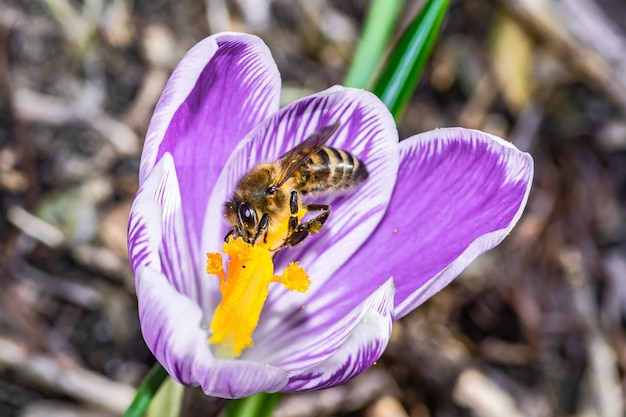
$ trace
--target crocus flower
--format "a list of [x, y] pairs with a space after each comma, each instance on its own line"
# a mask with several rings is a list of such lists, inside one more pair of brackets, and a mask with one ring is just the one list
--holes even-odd
[[[388, 342], [394, 320], [404, 316], [454, 279], [474, 258], [498, 244], [517, 222], [527, 201], [534, 166], [531, 157], [500, 138], [478, 131], [458, 128], [438, 129], [399, 141], [394, 120], [381, 101], [367, 91], [336, 86], [279, 109], [280, 75], [267, 47], [255, 36], [223, 32], [205, 39], [190, 50], [175, 69], [157, 105], [146, 137], [140, 168], [138, 192], [130, 214], [129, 253], [134, 274], [143, 336], [152, 353], [177, 382], [190, 386], [201, 386], [207, 395], [234, 399], [262, 392], [315, 390], [341, 384], [361, 373], [380, 357]], [[353, 153], [365, 163], [370, 177], [353, 192], [341, 195], [330, 194], [314, 202], [331, 204], [332, 214], [320, 232], [297, 246], [279, 251], [270, 263], [279, 276], [295, 260], [311, 280], [298, 291], [290, 291], [278, 282], [269, 284], [268, 296], [253, 334], [253, 344], [230, 358], [216, 356], [210, 326], [222, 296], [218, 276], [207, 274], [207, 253], [221, 253], [230, 226], [224, 220], [223, 207], [243, 174], [262, 161], [273, 161], [315, 132], [336, 122], [340, 126], [326, 144]], [[222, 274], [218, 259], [208, 267], [216, 275]]]

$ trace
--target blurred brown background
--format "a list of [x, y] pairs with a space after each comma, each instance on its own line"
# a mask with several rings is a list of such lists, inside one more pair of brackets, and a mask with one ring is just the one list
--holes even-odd
[[[390, 346], [377, 365], [346, 386], [322, 392], [285, 397], [275, 416], [454, 417], [558, 416], [617, 417], [624, 415], [626, 349], [626, 3], [622, 0], [453, 0], [438, 44], [399, 127], [402, 138], [435, 127], [458, 125], [482, 129], [507, 138], [536, 158], [535, 183], [525, 215], [502, 246], [478, 259], [458, 280], [396, 326]], [[154, 105], [171, 70], [189, 47], [208, 34], [229, 29], [259, 34], [270, 47], [284, 80], [284, 103], [341, 82], [357, 42], [369, 2], [356, 0], [42, 0], [0, 0], [0, 416], [114, 416], [124, 410], [153, 360], [139, 333], [133, 282], [126, 255], [126, 220], [137, 183], [138, 162], [143, 138]], [[422, 2], [407, 0], [402, 20], [414, 16]]]

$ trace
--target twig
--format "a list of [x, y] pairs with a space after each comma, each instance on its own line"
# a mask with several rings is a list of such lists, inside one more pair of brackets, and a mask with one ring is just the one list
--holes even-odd
[[35, 152], [31, 141], [28, 136], [28, 131], [26, 126], [20, 117], [16, 102], [15, 93], [11, 77], [9, 58], [9, 37], [13, 22], [18, 18], [14, 15], [12, 21], [0, 21], [0, 97], [5, 103], [5, 107], [6, 115], [12, 127], [15, 139], [15, 144], [18, 149], [21, 159], [20, 164], [28, 180], [28, 187], [26, 190], [26, 195], [30, 205], [34, 204], [38, 197], [39, 193], [39, 187], [36, 163], [35, 162]]
[[387, 393], [398, 394], [398, 389], [393, 380], [383, 369], [371, 368], [350, 383], [326, 390], [301, 394], [295, 394], [284, 398], [274, 413], [274, 417], [300, 417], [324, 415], [333, 415], [340, 412], [350, 412], [360, 409], [378, 397]]
[[577, 249], [565, 249], [561, 254], [561, 261], [567, 280], [571, 287], [574, 294], [574, 304], [579, 314], [587, 326], [586, 338], [588, 349], [587, 355], [589, 360], [588, 375], [594, 399], [594, 404], [600, 416], [605, 417], [620, 417], [624, 415], [624, 399], [622, 395], [620, 380], [617, 369], [615, 353], [600, 330], [598, 319], [598, 313], [594, 299], [593, 291], [590, 284], [588, 272], [584, 264], [581, 252]]
[[486, 376], [482, 373], [475, 369], [470, 368], [463, 371], [458, 379], [454, 389], [453, 396], [456, 403], [462, 406], [470, 408], [475, 416], [482, 417], [524, 417], [525, 415], [516, 407], [514, 399]]
[[365, 413], [365, 417], [409, 417], [409, 415], [403, 407], [399, 400], [394, 397], [389, 395], [385, 395], [379, 399], [367, 409]]
[[20, 343], [6, 336], [0, 336], [0, 366], [7, 366], [22, 377], [49, 390], [69, 396], [87, 404], [109, 411], [118, 415], [122, 413], [134, 397], [135, 389], [128, 385], [112, 381], [99, 374], [79, 367], [65, 368], [52, 356], [41, 354], [32, 354]]
[[570, 66], [588, 81], [600, 88], [606, 97], [626, 111], [626, 72], [617, 70], [599, 53], [573, 37], [554, 14], [550, 8], [536, 8], [537, 4], [545, 5], [544, 1], [539, 3], [528, 0], [500, 0], [504, 7], [529, 29], [546, 41], [560, 56], [565, 58]]
[[9, 262], [9, 270], [11, 274], [21, 280], [32, 281], [43, 291], [87, 309], [95, 309], [101, 306], [103, 299], [102, 295], [97, 291], [85, 285], [70, 282], [50, 275], [30, 265], [22, 259], [17, 258]]
[[49, 223], [35, 216], [18, 206], [12, 206], [7, 213], [7, 217], [9, 221], [27, 235], [35, 239], [52, 248], [61, 246], [65, 241], [65, 237], [62, 231]]
[[113, 413], [91, 410], [71, 404], [58, 401], [53, 401], [43, 400], [29, 404], [21, 410], [19, 416], [22, 417], [113, 417]]
[[15, 94], [15, 106], [18, 117], [29, 122], [38, 122], [56, 126], [79, 122], [85, 123], [109, 141], [117, 153], [121, 155], [135, 155], [139, 150], [139, 140], [136, 134], [126, 125], [118, 121], [102, 111], [93, 112], [93, 109], [84, 110], [80, 103], [68, 102], [57, 97], [42, 94], [24, 89], [18, 89]]
[[458, 118], [459, 125], [469, 128], [473, 128], [477, 129], [481, 127], [488, 111], [497, 97], [498, 91], [495, 85], [495, 81], [493, 76], [488, 70], [479, 81], [474, 90], [470, 98], [464, 107]]

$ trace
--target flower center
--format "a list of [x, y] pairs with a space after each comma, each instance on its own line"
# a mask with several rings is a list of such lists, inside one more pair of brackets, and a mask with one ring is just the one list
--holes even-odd
[[295, 262], [290, 263], [281, 275], [275, 275], [271, 249], [281, 241], [280, 236], [286, 235], [286, 221], [284, 232], [277, 232], [275, 236], [268, 236], [268, 242], [253, 245], [246, 243], [240, 236], [236, 239], [230, 237], [223, 247], [223, 251], [229, 258], [226, 272], [223, 267], [222, 256], [218, 253], [207, 253], [207, 273], [217, 275], [220, 281], [221, 301], [214, 313], [210, 328], [212, 335], [207, 341], [213, 345], [213, 352], [217, 358], [234, 358], [239, 356], [244, 349], [253, 346], [252, 335], [257, 326], [263, 306], [269, 294], [269, 284], [275, 282], [283, 284], [288, 290], [304, 292], [309, 288], [310, 283], [307, 273]]

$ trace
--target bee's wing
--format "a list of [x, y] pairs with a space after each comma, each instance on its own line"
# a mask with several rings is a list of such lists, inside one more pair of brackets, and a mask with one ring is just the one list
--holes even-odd
[[298, 145], [281, 156], [277, 161], [280, 165], [280, 170], [275, 180], [275, 187], [281, 187], [308, 159], [320, 149], [331, 136], [335, 133], [339, 126], [339, 123], [334, 123], [314, 133]]

